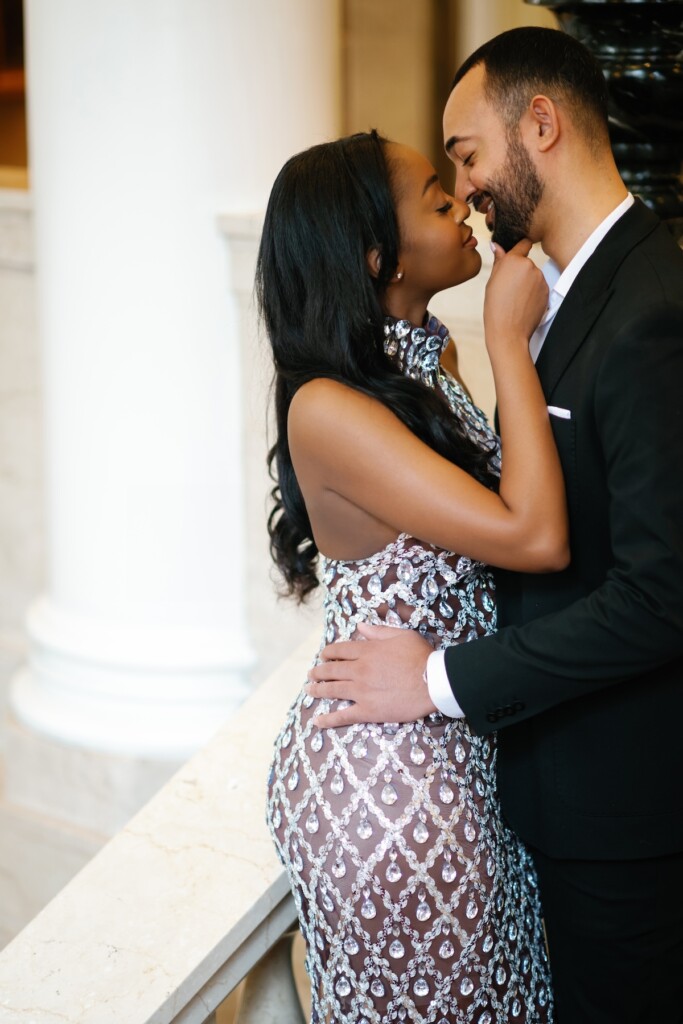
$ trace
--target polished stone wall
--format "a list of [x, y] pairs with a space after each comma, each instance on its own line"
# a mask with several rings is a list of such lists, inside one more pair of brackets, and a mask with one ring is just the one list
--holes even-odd
[[683, 179], [681, 175], [683, 158], [683, 2], [676, 0], [610, 0], [606, 2], [591, 0], [525, 0], [528, 4], [554, 12], [562, 28], [585, 45], [600, 63], [607, 84], [612, 147], [621, 175], [630, 191], [638, 195], [668, 225], [676, 238], [683, 241]]

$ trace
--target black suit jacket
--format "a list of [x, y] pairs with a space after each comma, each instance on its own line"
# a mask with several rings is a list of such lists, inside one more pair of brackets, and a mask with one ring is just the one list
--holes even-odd
[[446, 665], [453, 690], [475, 732], [500, 730], [498, 778], [503, 809], [511, 825], [525, 839], [551, 856], [606, 859], [657, 856], [683, 848], [683, 254], [658, 219], [637, 200], [606, 236], [576, 278], [550, 329], [536, 366], [549, 404], [571, 411], [571, 419], [551, 418], [566, 480], [570, 518], [572, 560], [569, 568], [560, 574], [530, 575], [498, 571], [499, 633], [489, 638], [447, 649]]

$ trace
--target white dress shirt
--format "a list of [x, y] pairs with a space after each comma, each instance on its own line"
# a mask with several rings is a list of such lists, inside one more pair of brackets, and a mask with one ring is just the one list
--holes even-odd
[[633, 205], [634, 199], [630, 192], [625, 199], [603, 220], [587, 239], [562, 273], [557, 265], [550, 257], [543, 266], [542, 271], [549, 288], [548, 306], [544, 315], [530, 340], [530, 352], [534, 361], [536, 361], [555, 316], [574, 281], [585, 264], [614, 224]]
[[[555, 316], [574, 281], [585, 264], [613, 225], [634, 203], [631, 193], [598, 225], [562, 272], [554, 261], [549, 258], [541, 269], [549, 288], [548, 308], [530, 340], [530, 352], [535, 363], [540, 352]], [[445, 667], [445, 650], [438, 650], [429, 655], [425, 673], [430, 697], [435, 706], [444, 714], [452, 718], [464, 718], [464, 713], [453, 693]]]

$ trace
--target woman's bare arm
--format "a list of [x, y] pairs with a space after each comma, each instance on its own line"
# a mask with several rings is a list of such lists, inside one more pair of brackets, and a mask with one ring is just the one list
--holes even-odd
[[544, 399], [528, 349], [528, 340], [545, 301], [534, 275], [540, 274], [530, 262], [514, 250], [497, 261], [487, 291], [485, 330], [497, 388], [504, 463], [498, 495], [425, 445], [382, 403], [337, 382], [324, 379], [311, 380], [298, 391], [291, 404], [288, 430], [293, 461], [315, 528], [316, 496], [337, 495], [397, 533], [405, 532], [437, 545], [501, 567], [522, 571], [554, 571], [565, 567], [568, 560], [568, 533], [563, 481]]

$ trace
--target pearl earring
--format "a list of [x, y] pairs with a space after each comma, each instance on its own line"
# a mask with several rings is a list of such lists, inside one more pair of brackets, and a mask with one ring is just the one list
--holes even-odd
[[396, 274], [396, 278], [399, 282], [403, 277], [403, 272], [402, 270], [398, 270]]

